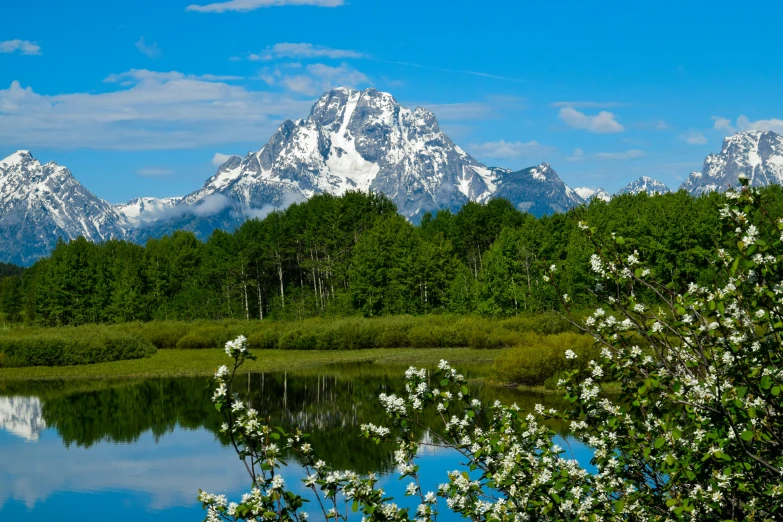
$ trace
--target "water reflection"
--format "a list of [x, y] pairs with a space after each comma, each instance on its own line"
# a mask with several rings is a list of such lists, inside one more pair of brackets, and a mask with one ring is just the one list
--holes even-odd
[[0, 431], [6, 431], [24, 439], [28, 441], [37, 441], [46, 426], [42, 413], [41, 401], [37, 397], [15, 396], [9, 397], [0, 397]]
[[[0, 513], [13, 515], [23, 508], [25, 516], [45, 517], [57, 504], [62, 510], [85, 494], [127, 506], [121, 510], [126, 519], [197, 520], [204, 518], [194, 497], [199, 489], [238, 494], [247, 486], [247, 474], [219, 430], [222, 419], [210, 402], [211, 388], [208, 378], [179, 378], [108, 382], [0, 383]], [[400, 392], [403, 388], [403, 368], [353, 365], [293, 373], [251, 374], [240, 377], [238, 390], [246, 402], [266, 416], [271, 424], [289, 428], [297, 426], [312, 434], [313, 448], [336, 468], [385, 473], [391, 469], [390, 448], [360, 439], [358, 425], [365, 422], [383, 424], [386, 418], [376, 399], [379, 392]], [[557, 408], [558, 398], [547, 395], [531, 396], [496, 388], [476, 386], [472, 387], [483, 401], [515, 402], [529, 410], [538, 402]], [[433, 487], [445, 478], [444, 471], [458, 467], [458, 457], [444, 452], [430, 452], [420, 457], [431, 464]], [[390, 476], [387, 491], [393, 493], [402, 485]], [[286, 473], [296, 484], [297, 470], [290, 468]]]

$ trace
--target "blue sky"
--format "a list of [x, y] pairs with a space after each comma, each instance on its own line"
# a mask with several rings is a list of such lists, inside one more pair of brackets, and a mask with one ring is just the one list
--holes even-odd
[[6, 1], [0, 35], [0, 157], [23, 147], [40, 159], [68, 166], [85, 187], [115, 204], [137, 196], [179, 196], [196, 189], [215, 171], [215, 154], [242, 154], [260, 149], [283, 119], [304, 117], [318, 95], [332, 86], [373, 87], [390, 92], [405, 106], [423, 105], [434, 111], [443, 129], [459, 145], [488, 165], [519, 169], [547, 160], [570, 186], [601, 186], [612, 192], [641, 175], [649, 175], [674, 188], [735, 130], [756, 129], [783, 131], [783, 62], [779, 41], [783, 7], [773, 2], [532, 1], [235, 0], [231, 1], [169, 0], [122, 2]]

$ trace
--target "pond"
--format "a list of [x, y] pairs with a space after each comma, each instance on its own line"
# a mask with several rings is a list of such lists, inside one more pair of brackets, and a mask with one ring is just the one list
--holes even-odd
[[[249, 487], [247, 472], [219, 430], [222, 419], [210, 402], [211, 386], [207, 378], [173, 378], [125, 381], [0, 383], [0, 520], [101, 520], [109, 517], [115, 521], [199, 521], [205, 516], [196, 498], [199, 488], [237, 500]], [[314, 448], [333, 468], [380, 473], [382, 486], [399, 504], [416, 506], [412, 499], [403, 496], [407, 482], [397, 480], [388, 447], [361, 440], [358, 425], [364, 423], [385, 424], [385, 416], [376, 398], [380, 392], [399, 392], [404, 386], [403, 367], [366, 364], [334, 366], [293, 373], [250, 374], [239, 377], [243, 398], [276, 426], [287, 428], [298, 426], [311, 434]], [[429, 448], [419, 455], [425, 490], [433, 490], [446, 479], [446, 471], [460, 468], [462, 458], [453, 452]], [[557, 407], [557, 396], [515, 392], [488, 386], [473, 385], [471, 390], [483, 401], [498, 399], [531, 410], [536, 403]], [[566, 437], [559, 441], [584, 465], [589, 465], [590, 450]], [[282, 472], [290, 489], [306, 493], [298, 479], [303, 475], [294, 461]], [[318, 508], [312, 503], [304, 508], [315, 516]], [[453, 515], [438, 517], [442, 520], [458, 519]]]

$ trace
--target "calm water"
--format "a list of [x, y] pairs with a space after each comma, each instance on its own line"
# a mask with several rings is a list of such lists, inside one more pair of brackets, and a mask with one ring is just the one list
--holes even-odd
[[[211, 393], [208, 378], [180, 378], [109, 382], [47, 383], [0, 383], [0, 520], [95, 520], [110, 518], [115, 521], [203, 521], [203, 512], [196, 498], [199, 488], [238, 500], [250, 482], [243, 465], [217, 432], [222, 420], [209, 401]], [[242, 393], [252, 406], [270, 417], [272, 424], [289, 428], [297, 425], [312, 434], [313, 447], [332, 467], [382, 474], [384, 489], [404, 504], [403, 490], [408, 481], [398, 481], [394, 474], [388, 448], [360, 440], [357, 425], [363, 422], [385, 423], [376, 398], [378, 393], [402, 390], [404, 368], [353, 364], [300, 373], [255, 374], [241, 377]], [[433, 489], [446, 480], [445, 471], [460, 467], [460, 457], [450, 452], [427, 449], [420, 456], [426, 489]], [[552, 404], [553, 397], [518, 394], [494, 388], [472, 387], [482, 400], [500, 399], [532, 410], [534, 403]], [[283, 473], [290, 488], [306, 492], [297, 479], [303, 476], [294, 461]], [[589, 450], [569, 440], [573, 456], [584, 463], [590, 459]], [[315, 516], [316, 505], [305, 508]]]

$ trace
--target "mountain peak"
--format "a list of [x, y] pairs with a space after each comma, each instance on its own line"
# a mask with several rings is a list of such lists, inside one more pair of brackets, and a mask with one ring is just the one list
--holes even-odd
[[17, 150], [17, 151], [5, 158], [0, 161], [0, 165], [7, 168], [25, 163], [32, 161], [37, 161], [28, 150]]
[[611, 195], [604, 189], [600, 187], [596, 188], [586, 187], [580, 187], [573, 189], [579, 197], [588, 202], [593, 199], [598, 199], [602, 201], [607, 202], [611, 200]]
[[671, 192], [669, 188], [663, 183], [648, 176], [642, 176], [616, 192], [616, 195], [625, 194], [638, 194], [645, 191], [648, 195], [654, 195], [663, 194]]
[[111, 205], [92, 194], [76, 180], [68, 169], [53, 162], [42, 164], [27, 151], [18, 151], [0, 162], [0, 174], [2, 178], [0, 185], [0, 250], [3, 254], [3, 260], [21, 264], [27, 264], [50, 252], [59, 237], [71, 239], [81, 236], [94, 241], [123, 236], [123, 218], [116, 213]]
[[701, 172], [692, 172], [681, 187], [695, 196], [714, 191], [724, 191], [731, 187], [739, 187], [739, 176], [746, 176], [752, 186], [765, 186], [771, 184], [779, 184], [783, 182], [783, 136], [775, 132], [753, 130], [739, 132], [724, 139], [721, 152], [707, 156]]

